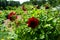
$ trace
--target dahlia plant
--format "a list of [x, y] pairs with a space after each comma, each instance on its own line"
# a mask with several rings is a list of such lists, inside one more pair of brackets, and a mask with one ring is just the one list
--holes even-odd
[[18, 36], [17, 40], [57, 40], [60, 35], [60, 30], [59, 32], [60, 28], [59, 30], [60, 26], [60, 20], [59, 13], [60, 15], [59, 11], [55, 10], [57, 11], [51, 11], [51, 9], [33, 9], [32, 11], [28, 11], [27, 14], [22, 14], [23, 18], [23, 22], [22, 20], [20, 24], [22, 24], [16, 29], [16, 33]]
[[[60, 12], [58, 10], [52, 11], [52, 8], [47, 8], [46, 10], [46, 7], [45, 7], [39, 9], [35, 8], [28, 10], [26, 10], [26, 13], [22, 8], [18, 7], [20, 8], [16, 8], [16, 10], [12, 10], [12, 13], [11, 10], [3, 10], [0, 15], [0, 39], [3, 40], [59, 40], [60, 36]], [[25, 9], [27, 9], [26, 7]]]

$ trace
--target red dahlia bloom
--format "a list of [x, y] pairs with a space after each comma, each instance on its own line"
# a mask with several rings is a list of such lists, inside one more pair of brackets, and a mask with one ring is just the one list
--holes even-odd
[[26, 11], [26, 9], [24, 5], [22, 7], [23, 11]]
[[17, 16], [15, 12], [11, 12], [8, 16], [8, 19], [13, 20], [17, 19]]
[[46, 4], [45, 9], [49, 9], [49, 6], [47, 5]]
[[27, 23], [29, 27], [34, 28], [38, 25], [39, 20], [33, 17], [31, 18], [29, 18]]

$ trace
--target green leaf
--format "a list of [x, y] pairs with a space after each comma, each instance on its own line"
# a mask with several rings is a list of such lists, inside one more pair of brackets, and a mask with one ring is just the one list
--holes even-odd
[[45, 35], [44, 34], [40, 34], [40, 39], [44, 39], [45, 37]]
[[52, 17], [50, 18], [48, 18], [47, 21], [50, 21], [54, 18]]
[[47, 24], [43, 27], [45, 28], [50, 26], [52, 24]]

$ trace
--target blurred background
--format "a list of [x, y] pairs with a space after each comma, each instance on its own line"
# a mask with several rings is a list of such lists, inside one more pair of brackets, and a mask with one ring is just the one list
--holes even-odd
[[53, 7], [55, 7], [59, 9], [60, 7], [60, 0], [0, 0], [0, 10], [4, 10], [2, 9], [7, 10], [7, 6], [9, 9], [10, 5], [12, 7], [17, 7], [22, 5], [25, 4], [29, 5], [30, 4], [35, 5], [39, 5], [39, 6], [43, 5], [47, 3], [51, 5]]

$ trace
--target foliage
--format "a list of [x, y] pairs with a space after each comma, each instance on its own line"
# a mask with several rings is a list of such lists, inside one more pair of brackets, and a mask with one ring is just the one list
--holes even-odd
[[[52, 8], [49, 8], [49, 9], [45, 9], [45, 7], [40, 7], [40, 9], [34, 8], [34, 6], [31, 5], [30, 6], [25, 5], [26, 9], [27, 9], [27, 11], [23, 11], [22, 8], [21, 8], [22, 6], [21, 6], [15, 9], [15, 10], [4, 10], [1, 12], [1, 14], [0, 14], [0, 39], [2, 40], [2, 39], [5, 39], [5, 40], [57, 40], [59, 38], [60, 35], [60, 11], [57, 10], [53, 11]], [[11, 11], [16, 12], [17, 15], [21, 15], [21, 19], [18, 19], [13, 21], [8, 22], [8, 26], [4, 24], [5, 22], [4, 21], [7, 20], [7, 16]], [[37, 18], [39, 20], [39, 24], [37, 25], [37, 27], [34, 28], [28, 27], [27, 23], [29, 18], [32, 18], [33, 17]], [[28, 7], [30, 8], [28, 9]], [[33, 9], [31, 9], [33, 7]], [[31, 6], [31, 7], [30, 6]], [[19, 18], [20, 18], [20, 17]]]

